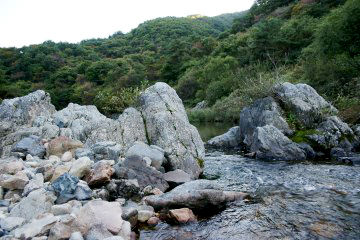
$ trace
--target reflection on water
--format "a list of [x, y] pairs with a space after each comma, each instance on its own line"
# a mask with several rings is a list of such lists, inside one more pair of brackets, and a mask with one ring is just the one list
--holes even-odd
[[228, 131], [230, 128], [235, 126], [236, 124], [230, 122], [220, 123], [217, 122], [213, 123], [211, 122], [210, 124], [209, 122], [203, 123], [195, 122], [197, 123], [192, 123], [198, 130], [200, 134], [203, 141], [206, 142], [210, 139], [214, 137], [222, 134]]
[[275, 161], [269, 162], [250, 159], [235, 154], [229, 155], [223, 152], [214, 151], [208, 153], [205, 160], [205, 175], [217, 175], [221, 177], [215, 181], [223, 186], [223, 189], [249, 192], [253, 199], [249, 202], [240, 201], [228, 205], [226, 210], [210, 218], [196, 223], [179, 226], [173, 226], [163, 223], [158, 226], [152, 231], [141, 231], [140, 239], [173, 240], [198, 240], [226, 240], [249, 239], [360, 239], [360, 166], [354, 166], [319, 163], [315, 164], [307, 161], [292, 163], [281, 161]]

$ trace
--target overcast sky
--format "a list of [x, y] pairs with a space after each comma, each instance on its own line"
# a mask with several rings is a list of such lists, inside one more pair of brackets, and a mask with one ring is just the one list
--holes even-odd
[[235, 12], [249, 9], [254, 0], [218, 0], [214, 1], [210, 0], [0, 0], [0, 47], [21, 47], [25, 45], [42, 43], [47, 40], [51, 40], [56, 42], [63, 41], [75, 43], [85, 39], [94, 38], [102, 38], [107, 37], [117, 31], [121, 31], [125, 33], [136, 27], [142, 22], [159, 17], [172, 16], [187, 16], [193, 14], [199, 14], [209, 16], [213, 16], [225, 13]]

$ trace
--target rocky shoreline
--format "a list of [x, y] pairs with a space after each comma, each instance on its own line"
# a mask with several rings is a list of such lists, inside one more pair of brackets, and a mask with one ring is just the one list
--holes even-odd
[[357, 153], [360, 149], [360, 125], [355, 125], [351, 128], [337, 116], [338, 110], [322, 97], [311, 87], [305, 84], [299, 84], [283, 83], [275, 86], [272, 95], [255, 101], [252, 105], [243, 109], [240, 114], [240, 121], [239, 126], [233, 127], [226, 133], [220, 136], [214, 137], [207, 142], [208, 146], [224, 148], [235, 148], [239, 147], [243, 149], [249, 154], [246, 155], [257, 159], [272, 160], [299, 160], [325, 158], [331, 158], [343, 162], [356, 163], [360, 163], [360, 155]]
[[205, 150], [204, 145], [196, 128], [189, 123], [182, 101], [173, 89], [164, 83], [156, 83], [141, 94], [137, 108], [126, 109], [116, 120], [110, 119], [101, 114], [94, 106], [82, 106], [70, 103], [64, 110], [56, 111], [47, 93], [39, 90], [26, 96], [2, 101], [0, 108], [0, 210], [0, 233], [3, 239], [136, 239], [136, 229], [140, 225], [154, 226], [163, 220], [178, 224], [196, 221], [196, 214], [209, 208], [220, 211], [227, 202], [246, 198], [246, 194], [240, 192], [224, 191], [214, 182], [207, 180], [197, 180], [202, 172]]

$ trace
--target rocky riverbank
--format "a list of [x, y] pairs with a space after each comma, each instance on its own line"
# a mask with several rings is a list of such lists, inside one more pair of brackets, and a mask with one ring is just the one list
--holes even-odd
[[196, 221], [196, 214], [210, 208], [221, 211], [227, 202], [242, 199], [247, 195], [234, 191], [223, 191], [219, 185], [209, 180], [196, 180], [202, 172], [205, 153], [204, 145], [196, 128], [189, 123], [183, 104], [173, 89], [164, 83], [156, 83], [141, 94], [137, 108], [126, 109], [116, 120], [105, 117], [93, 106], [82, 106], [70, 103], [64, 110], [56, 111], [47, 93], [40, 90], [19, 98], [4, 100], [0, 106], [0, 232], [3, 239], [136, 239], [138, 225], [156, 226], [160, 221], [167, 221], [176, 224]]
[[250, 106], [243, 109], [240, 114], [240, 119], [239, 126], [233, 127], [226, 133], [220, 136], [215, 137], [207, 142], [209, 146], [224, 148], [232, 148], [241, 147], [248, 152], [248, 155], [257, 159], [274, 160], [303, 160], [307, 159], [332, 158], [344, 162], [351, 162], [356, 163], [360, 162], [360, 157], [357, 153], [360, 145], [360, 125], [356, 125], [351, 127], [340, 119], [337, 115], [338, 110], [322, 97], [311, 87], [305, 84], [299, 84], [283, 83], [275, 86], [274, 87], [272, 96], [257, 100]]

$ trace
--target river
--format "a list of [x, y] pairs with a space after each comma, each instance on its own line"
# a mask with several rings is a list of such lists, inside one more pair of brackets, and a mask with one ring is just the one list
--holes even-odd
[[306, 161], [298, 162], [276, 161], [262, 161], [246, 158], [237, 152], [227, 152], [208, 149], [205, 160], [204, 176], [217, 177], [216, 181], [222, 185], [224, 190], [233, 190], [246, 192], [251, 195], [251, 200], [235, 202], [228, 205], [225, 210], [209, 218], [200, 220], [196, 223], [179, 226], [174, 226], [163, 223], [150, 230], [141, 230], [140, 240], [203, 240], [278, 239], [360, 239], [360, 166], [355, 166], [340, 164], [333, 162]]

